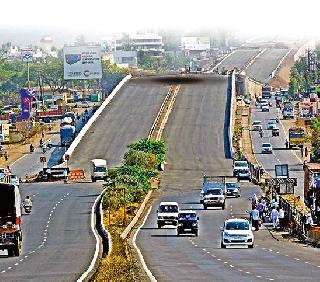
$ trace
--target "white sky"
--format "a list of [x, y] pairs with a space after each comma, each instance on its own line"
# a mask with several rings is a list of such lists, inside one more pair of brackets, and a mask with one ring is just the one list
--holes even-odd
[[[226, 28], [244, 33], [294, 35], [300, 36], [309, 35], [320, 35], [320, 30], [317, 17], [320, 7], [320, 0], [291, 0], [210, 0], [121, 0], [117, 1], [103, 0], [15, 0], [13, 1], [1, 1], [1, 7], [0, 27], [12, 26], [16, 29], [23, 27], [62, 27], [66, 30], [103, 31], [107, 33], [124, 31], [131, 32], [136, 29], [147, 28], [182, 28], [187, 31], [191, 31], [200, 27], [213, 28]], [[309, 16], [313, 11], [314, 15]]]

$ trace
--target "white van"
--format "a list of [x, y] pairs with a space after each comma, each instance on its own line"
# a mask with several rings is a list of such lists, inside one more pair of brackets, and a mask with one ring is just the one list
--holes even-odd
[[91, 160], [91, 176], [92, 182], [94, 182], [98, 179], [103, 179], [103, 176], [106, 174], [107, 170], [107, 161], [103, 159], [95, 159]]

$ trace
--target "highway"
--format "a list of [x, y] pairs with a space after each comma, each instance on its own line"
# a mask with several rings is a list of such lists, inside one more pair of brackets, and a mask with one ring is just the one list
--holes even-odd
[[[23, 196], [32, 195], [34, 206], [31, 215], [23, 215], [23, 239], [22, 256], [8, 258], [5, 252], [0, 252], [0, 281], [75, 281], [89, 266], [95, 250], [95, 240], [90, 226], [91, 209], [94, 201], [101, 191], [101, 183], [64, 184], [60, 183], [21, 184], [21, 192]], [[104, 111], [88, 134], [82, 141], [79, 147], [72, 156], [71, 167], [88, 168], [89, 160], [98, 157], [106, 157], [110, 165], [120, 165], [127, 144], [139, 138], [147, 136], [169, 87], [168, 83], [160, 79], [152, 78], [139, 78], [131, 81], [118, 93]], [[13, 168], [13, 172], [18, 171], [28, 170], [28, 165], [33, 164], [35, 156], [40, 154], [28, 154], [21, 162], [17, 162]], [[38, 169], [42, 166], [37, 161]]]
[[[137, 237], [137, 245], [141, 250], [147, 265], [158, 281], [301, 281], [302, 277], [306, 281], [314, 281], [318, 279], [320, 272], [320, 268], [318, 260], [319, 250], [285, 241], [279, 242], [273, 239], [268, 231], [264, 228], [255, 233], [255, 249], [220, 249], [220, 228], [226, 218], [249, 216], [245, 211], [250, 209], [248, 197], [261, 191], [258, 187], [248, 183], [241, 183], [242, 191], [242, 197], [238, 199], [228, 199], [225, 211], [212, 209], [204, 210], [199, 203], [199, 195], [203, 174], [224, 175], [231, 175], [232, 161], [225, 158], [225, 143], [224, 112], [227, 105], [226, 88], [226, 79], [222, 77], [215, 77], [204, 81], [182, 85], [173, 110], [164, 133], [169, 148], [167, 160], [168, 164], [166, 169], [162, 176], [162, 180], [158, 198], [153, 202], [151, 211]], [[176, 237], [176, 229], [170, 227], [157, 230], [156, 213], [158, 205], [161, 201], [177, 201], [182, 209], [193, 209], [197, 211], [199, 218], [199, 237], [185, 236]]]
[[259, 82], [263, 83], [267, 83], [271, 78], [271, 74], [275, 69], [278, 65], [280, 61], [289, 50], [290, 49], [281, 49], [271, 48], [273, 49], [268, 49], [259, 56], [256, 59], [246, 70], [246, 74], [254, 79]]
[[[278, 125], [280, 133], [278, 137], [272, 137], [271, 130], [266, 130], [267, 122], [272, 118], [276, 118], [277, 115], [281, 116], [278, 109], [275, 107], [275, 103], [273, 100], [273, 107], [270, 108], [270, 112], [261, 112], [260, 107], [253, 107], [252, 116], [252, 120], [260, 120], [262, 123], [264, 133], [262, 139], [260, 136], [258, 131], [252, 131], [253, 150], [259, 162], [264, 168], [264, 169], [270, 173], [272, 177], [275, 177], [275, 164], [289, 164], [289, 169], [290, 177], [297, 178], [298, 182], [298, 185], [295, 189], [295, 194], [299, 195], [303, 200], [304, 178], [304, 174], [301, 160], [297, 156], [301, 154], [299, 149], [295, 149], [291, 150], [285, 148], [285, 142], [288, 137], [288, 131], [285, 135], [285, 130], [281, 122], [281, 118]], [[273, 154], [261, 154], [261, 149], [262, 143], [271, 143], [273, 150]]]
[[229, 56], [219, 64], [218, 69], [221, 70], [223, 69], [230, 70], [234, 69], [236, 67], [241, 70], [242, 70], [249, 61], [257, 55], [260, 51], [259, 49], [238, 49], [240, 50], [236, 50]]

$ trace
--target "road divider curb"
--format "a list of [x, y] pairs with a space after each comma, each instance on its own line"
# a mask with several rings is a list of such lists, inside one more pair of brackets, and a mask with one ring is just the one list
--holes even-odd
[[81, 130], [68, 149], [63, 156], [63, 161], [67, 160], [66, 159], [66, 155], [71, 156], [75, 149], [78, 145], [86, 133], [92, 125], [100, 115], [105, 108], [110, 102], [117, 93], [126, 82], [131, 79], [132, 75], [127, 75], [115, 88], [112, 92], [101, 105], [99, 108], [84, 126]]
[[154, 190], [150, 190], [147, 194], [142, 203], [135, 216], [129, 224], [122, 233], [120, 237], [123, 239], [127, 238], [127, 237], [129, 233], [135, 225], [139, 219], [146, 205], [146, 204], [150, 198], [153, 191]]
[[234, 113], [234, 109], [233, 104], [234, 106], [234, 100], [236, 95], [235, 82], [235, 71], [232, 71], [232, 72], [228, 79], [228, 93], [227, 93], [230, 98], [228, 99], [230, 104], [229, 120], [228, 129], [229, 153], [230, 152], [231, 157], [232, 159], [234, 155], [233, 140], [234, 121], [233, 117]]

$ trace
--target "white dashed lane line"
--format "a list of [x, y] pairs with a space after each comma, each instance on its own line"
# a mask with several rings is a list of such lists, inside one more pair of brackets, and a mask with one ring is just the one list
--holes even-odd
[[[25, 257], [21, 259], [12, 266], [10, 266], [6, 269], [8, 270], [10, 270], [14, 267], [13, 266], [19, 266], [19, 262], [20, 262], [22, 262], [29, 257], [29, 255], [35, 254], [37, 249], [38, 250], [44, 247], [45, 243], [47, 240], [47, 233], [51, 222], [51, 218], [53, 215], [57, 206], [61, 203], [60, 201], [64, 201], [62, 197], [58, 203], [55, 203], [55, 205], [50, 212], [47, 222], [47, 224], [43, 233], [43, 240], [41, 244], [41, 245], [38, 246], [36, 250], [29, 251], [27, 255], [23, 256]], [[68, 193], [63, 196], [65, 198], [71, 194], [69, 193]], [[34, 197], [38, 195], [40, 193], [36, 193], [32, 196]], [[0, 273], [6, 273], [6, 270], [3, 270]]]

